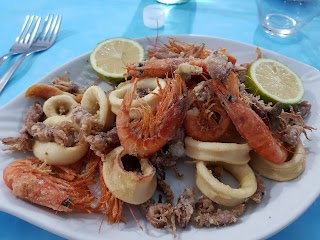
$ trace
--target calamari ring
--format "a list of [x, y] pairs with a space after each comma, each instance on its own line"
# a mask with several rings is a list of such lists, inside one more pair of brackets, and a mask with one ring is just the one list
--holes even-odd
[[115, 118], [114, 114], [111, 112], [111, 108], [108, 96], [102, 88], [98, 86], [90, 86], [84, 93], [81, 102], [81, 106], [86, 110], [97, 118], [100, 124], [103, 128], [103, 130], [105, 130], [111, 128], [114, 122], [114, 118]]
[[185, 154], [190, 158], [199, 160], [203, 161], [216, 162], [222, 162], [239, 165], [248, 163], [250, 159], [250, 150], [251, 150], [250, 146], [246, 143], [241, 144], [237, 143], [208, 142], [203, 142], [195, 140], [190, 137], [185, 137]]
[[[139, 113], [133, 109], [140, 106], [142, 101], [147, 104], [153, 109], [157, 106], [161, 99], [158, 94], [160, 93], [161, 89], [164, 89], [166, 85], [166, 81], [162, 79], [158, 78], [146, 78], [138, 81], [138, 88], [150, 89], [150, 93], [137, 100], [133, 100], [131, 107], [130, 116], [132, 118], [139, 118]], [[127, 81], [127, 82], [120, 84], [117, 89], [112, 91], [109, 96], [109, 98], [111, 105], [111, 110], [116, 116], [122, 103], [124, 97], [127, 91], [132, 88], [134, 83], [131, 83]]]
[[111, 151], [103, 160], [103, 178], [107, 187], [112, 194], [117, 198], [125, 202], [136, 205], [141, 204], [145, 202], [152, 197], [155, 191], [157, 186], [157, 182], [154, 167], [150, 163], [147, 158], [143, 158], [138, 161], [140, 161], [141, 169], [142, 173], [137, 173], [130, 171], [126, 171], [123, 166], [121, 159], [126, 153], [123, 147], [119, 146]]
[[59, 95], [51, 97], [43, 103], [43, 110], [46, 116], [49, 117], [56, 116], [60, 116], [64, 115], [66, 116], [70, 115], [70, 112], [72, 108], [78, 104], [73, 98], [67, 95]]
[[65, 92], [54, 86], [46, 84], [34, 84], [28, 88], [25, 94], [25, 97], [30, 98], [34, 97], [35, 98], [40, 98], [46, 100], [53, 96], [60, 95], [67, 95], [73, 98], [75, 101], [80, 102], [82, 98], [82, 94], [80, 94], [74, 95], [67, 92]]
[[249, 197], [255, 193], [257, 189], [257, 183], [255, 175], [253, 171], [248, 164], [238, 165], [220, 163], [218, 164], [225, 169], [236, 178], [239, 182], [241, 188], [233, 188], [228, 185], [221, 182], [212, 175], [211, 171], [207, 168], [208, 162], [198, 161], [196, 164], [195, 180], [196, 184], [201, 192], [207, 197], [213, 201], [219, 204], [230, 207], [235, 206], [245, 201]]
[[[68, 165], [76, 162], [79, 160], [85, 155], [89, 148], [89, 144], [85, 142], [81, 143], [71, 147], [66, 147], [54, 142], [45, 142], [37, 140], [33, 146], [33, 152], [36, 157], [40, 160], [48, 164], [53, 165]], [[63, 122], [68, 121], [72, 122], [70, 119], [64, 116], [55, 116], [47, 118], [47, 119], [43, 122], [49, 126], [53, 126]], [[78, 127], [75, 125], [75, 130]]]
[[306, 163], [306, 153], [302, 143], [300, 141], [296, 147], [295, 147], [293, 156], [290, 160], [285, 162], [281, 164], [275, 164], [262, 158], [261, 156], [256, 153], [252, 153], [252, 158], [249, 163], [252, 168], [257, 172], [263, 176], [276, 181], [288, 181], [293, 179], [297, 177], [304, 171]]

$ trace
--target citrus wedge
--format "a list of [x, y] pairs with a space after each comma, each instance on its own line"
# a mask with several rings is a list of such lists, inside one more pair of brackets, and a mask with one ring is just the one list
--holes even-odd
[[247, 78], [245, 84], [249, 91], [255, 95], [260, 95], [260, 98], [264, 100], [266, 103], [270, 102], [275, 103], [280, 102], [284, 104], [284, 106], [294, 105], [300, 102], [304, 94], [304, 89], [301, 80], [297, 74], [292, 70], [288, 67], [282, 63], [276, 60], [267, 58], [260, 58], [252, 63], [249, 69]]
[[112, 38], [101, 42], [95, 48], [90, 55], [90, 61], [91, 65], [100, 77], [114, 84], [118, 84], [124, 80], [124, 75], [126, 71], [125, 67], [129, 64], [133, 63], [137, 63], [144, 60], [144, 49], [142, 45], [136, 41], [131, 39], [123, 38]]

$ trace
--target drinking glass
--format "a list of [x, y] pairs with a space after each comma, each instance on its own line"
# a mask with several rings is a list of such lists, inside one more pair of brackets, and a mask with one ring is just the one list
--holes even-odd
[[297, 32], [304, 26], [312, 20], [315, 16], [319, 15], [320, 11], [320, 0], [256, 0], [260, 25], [264, 30], [266, 32], [270, 34], [282, 37], [286, 37], [291, 35]]

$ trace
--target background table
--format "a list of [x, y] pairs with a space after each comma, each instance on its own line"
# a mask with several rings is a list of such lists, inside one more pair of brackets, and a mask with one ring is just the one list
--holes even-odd
[[[320, 69], [320, 16], [317, 17], [300, 32], [294, 36], [286, 39], [282, 39], [266, 35], [258, 25], [256, 8], [254, 0], [241, 1], [235, 0], [193, 0], [186, 4], [173, 6], [163, 5], [167, 12], [165, 26], [157, 30], [146, 28], [143, 24], [142, 11], [145, 6], [158, 3], [151, 0], [119, 0], [115, 1], [85, 0], [53, 1], [46, 0], [28, 1], [3, 1], [0, 5], [0, 55], [5, 54], [14, 41], [27, 14], [36, 14], [44, 17], [49, 13], [62, 14], [63, 18], [61, 29], [56, 42], [49, 50], [29, 57], [21, 66], [0, 96], [0, 106], [2, 106], [42, 77], [60, 65], [84, 53], [92, 50], [98, 42], [110, 37], [121, 37], [136, 38], [159, 34], [185, 34], [206, 35], [230, 39], [247, 43], [271, 50], [295, 59]], [[320, 239], [320, 197], [314, 204], [299, 218], [286, 228], [269, 239], [271, 240], [290, 239]], [[61, 238], [8, 214], [0, 212], [0, 239], [45, 239], [56, 240]], [[9, 67], [16, 58], [4, 63], [0, 68], [0, 77]]]

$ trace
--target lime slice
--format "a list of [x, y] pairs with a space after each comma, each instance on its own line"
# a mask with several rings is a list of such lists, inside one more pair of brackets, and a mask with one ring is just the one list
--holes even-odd
[[260, 98], [264, 100], [266, 103], [270, 102], [274, 103], [281, 102], [286, 106], [290, 105], [294, 105], [300, 102], [304, 94], [304, 89], [301, 80], [297, 74], [293, 72], [290, 68], [278, 61], [273, 59], [264, 58], [260, 58], [252, 63], [249, 69], [247, 78], [245, 84], [249, 91], [255, 95], [260, 95]]
[[124, 80], [124, 75], [126, 71], [125, 67], [129, 64], [133, 63], [137, 63], [144, 60], [144, 49], [141, 44], [134, 40], [123, 38], [111, 38], [113, 39], [108, 39], [99, 43], [93, 51], [90, 56], [90, 61], [91, 65], [98, 75], [104, 79], [114, 84], [118, 84]]

